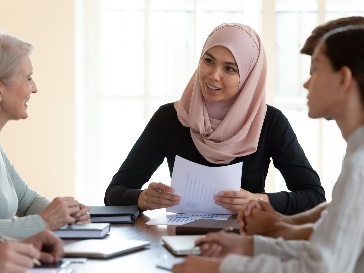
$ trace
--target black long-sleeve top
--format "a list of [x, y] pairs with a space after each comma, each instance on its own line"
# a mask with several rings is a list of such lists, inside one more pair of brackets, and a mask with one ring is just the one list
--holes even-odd
[[[273, 164], [281, 173], [285, 180], [289, 192], [284, 191], [272, 193], [267, 193], [274, 209], [280, 213], [291, 214], [302, 212], [315, 206], [325, 200], [325, 194], [317, 173], [313, 170], [302, 149], [292, 128], [287, 119], [280, 110], [268, 105], [256, 153], [236, 158], [230, 164], [243, 161], [243, 165], [241, 181], [241, 188], [254, 193], [265, 193], [265, 182], [270, 162], [273, 158]], [[166, 157], [171, 176], [176, 154], [193, 162], [207, 166], [221, 166], [207, 161], [199, 152], [195, 146], [190, 134], [190, 128], [184, 127], [178, 119], [173, 103], [169, 103], [160, 107], [154, 114], [122, 165], [114, 176], [105, 193], [104, 205], [136, 205], [141, 188], [149, 179]]]

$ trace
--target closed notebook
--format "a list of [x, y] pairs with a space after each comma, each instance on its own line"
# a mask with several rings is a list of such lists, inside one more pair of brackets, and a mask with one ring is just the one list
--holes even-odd
[[134, 223], [139, 213], [139, 209], [135, 204], [130, 206], [89, 206], [89, 211], [92, 223]]
[[146, 241], [138, 240], [116, 240], [83, 240], [75, 242], [67, 243], [64, 246], [64, 252], [66, 257], [73, 257], [96, 258], [110, 258], [115, 256], [120, 255], [142, 249], [150, 245], [150, 242]]
[[233, 232], [239, 234], [239, 227], [238, 222], [234, 219], [220, 220], [204, 219], [201, 219], [182, 225], [176, 227], [176, 234], [179, 235], [202, 235], [206, 234], [210, 232], [223, 231]]
[[162, 236], [161, 239], [165, 247], [171, 252], [175, 255], [179, 255], [178, 256], [182, 255], [201, 254], [199, 247], [195, 247], [195, 242], [197, 239], [203, 237], [199, 235], [179, 235], [177, 236]]
[[106, 236], [110, 231], [110, 224], [108, 223], [89, 223], [85, 224], [74, 224], [70, 226], [67, 225], [62, 227], [59, 229], [54, 231], [54, 232], [58, 237], [66, 239], [69, 238], [102, 238]]

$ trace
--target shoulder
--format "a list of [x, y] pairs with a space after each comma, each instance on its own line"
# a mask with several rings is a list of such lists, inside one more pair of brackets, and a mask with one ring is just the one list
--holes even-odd
[[168, 103], [159, 107], [152, 117], [151, 120], [155, 122], [157, 121], [163, 123], [168, 122], [176, 122], [174, 121], [178, 120], [177, 115], [177, 113], [174, 107], [174, 103]]
[[170, 102], [172, 103], [168, 103], [160, 106], [158, 110], [157, 109], [156, 113], [164, 113], [164, 114], [168, 113], [173, 114], [171, 113], [176, 114], [176, 111], [174, 107], [174, 102]]
[[267, 108], [266, 115], [264, 120], [263, 127], [267, 130], [284, 130], [291, 129], [291, 126], [287, 118], [282, 112], [282, 111], [272, 106], [268, 105], [267, 104]]

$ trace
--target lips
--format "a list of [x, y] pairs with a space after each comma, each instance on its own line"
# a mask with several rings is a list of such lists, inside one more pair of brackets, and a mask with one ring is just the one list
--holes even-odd
[[222, 89], [217, 87], [216, 87], [207, 83], [206, 84], [207, 88], [213, 91], [218, 91]]

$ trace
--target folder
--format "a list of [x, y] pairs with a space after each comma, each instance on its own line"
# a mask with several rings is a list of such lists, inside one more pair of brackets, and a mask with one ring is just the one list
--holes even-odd
[[192, 222], [182, 225], [176, 227], [176, 235], [203, 235], [212, 232], [222, 231], [222, 230], [235, 233], [240, 234], [238, 222], [234, 219], [221, 220], [205, 219], [199, 219]]
[[135, 204], [130, 206], [89, 206], [89, 211], [92, 224], [93, 223], [134, 223], [139, 213], [139, 209]]
[[96, 258], [100, 258], [104, 259], [136, 251], [150, 246], [150, 242], [141, 240], [126, 240], [122, 239], [112, 240], [92, 240], [83, 240], [69, 243], [65, 244], [64, 248], [64, 252], [66, 257], [77, 257]]
[[54, 231], [55, 234], [59, 237], [64, 239], [73, 238], [104, 238], [110, 231], [110, 224], [108, 223], [88, 223], [86, 224], [75, 224], [68, 226], [69, 225], [64, 226], [59, 229]]

